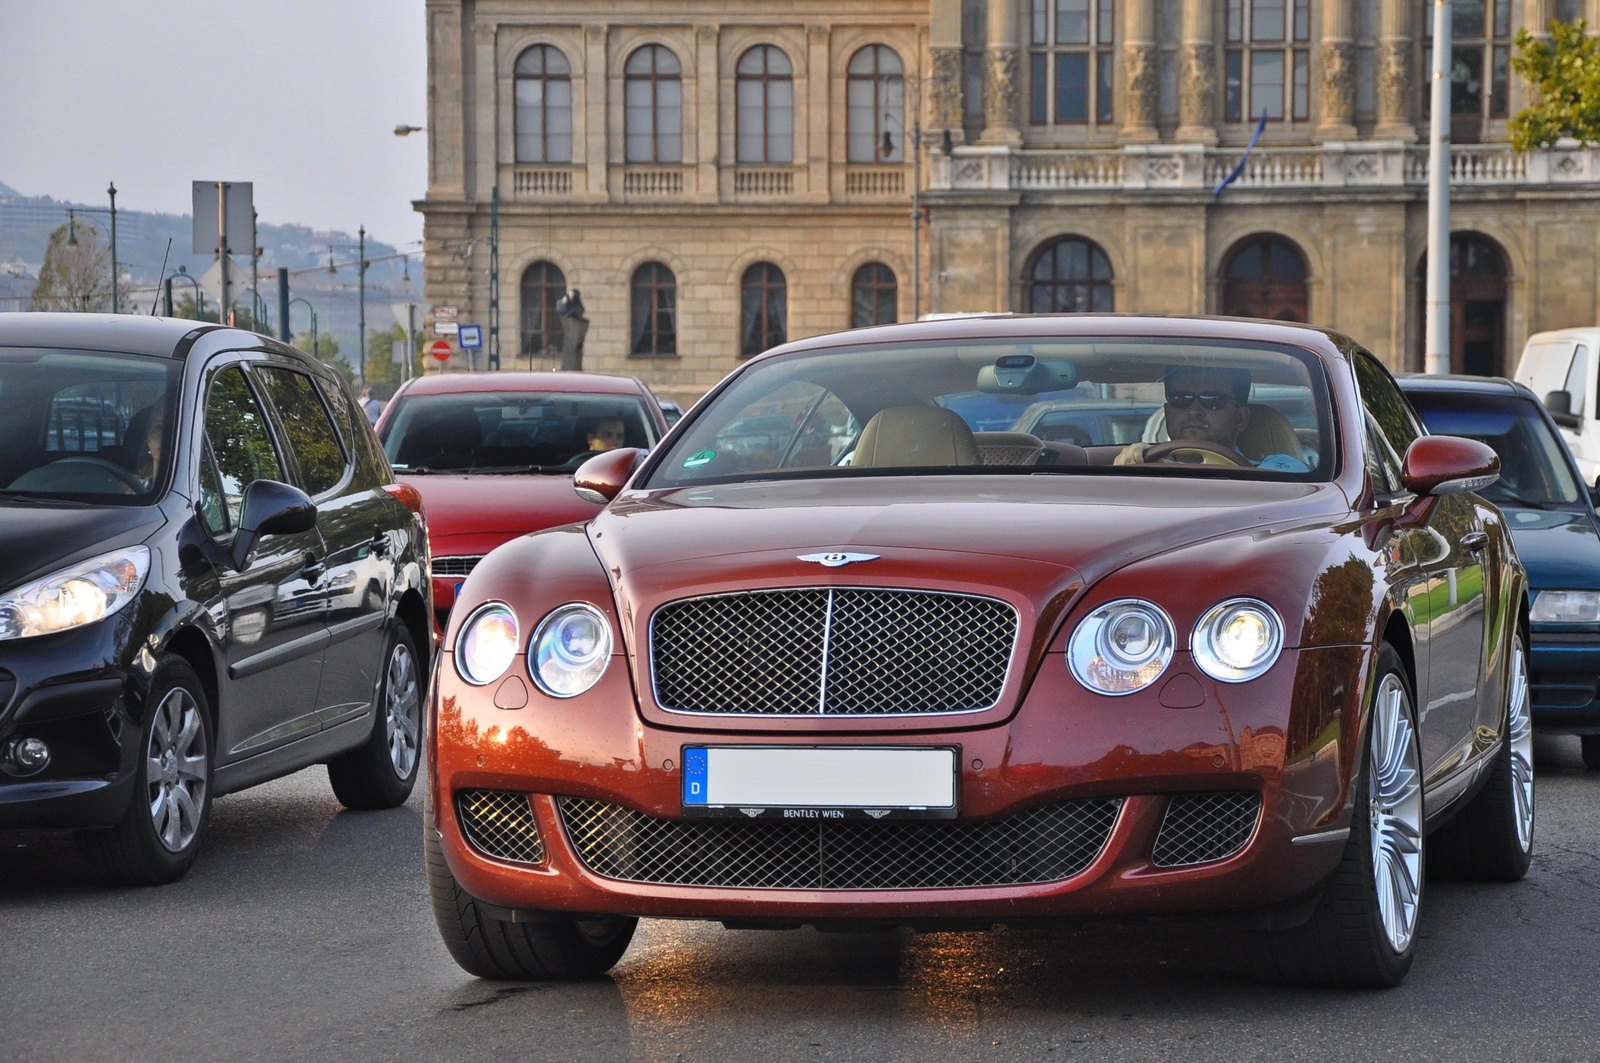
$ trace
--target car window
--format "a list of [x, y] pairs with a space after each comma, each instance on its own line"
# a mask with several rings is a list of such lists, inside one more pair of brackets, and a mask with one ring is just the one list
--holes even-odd
[[845, 453], [860, 429], [849, 409], [833, 393], [813, 384], [798, 381], [782, 386], [760, 400], [745, 407], [716, 435], [717, 452], [738, 455], [745, 466], [754, 470], [830, 466]]
[[1572, 363], [1562, 388], [1571, 396], [1571, 413], [1580, 417], [1584, 415], [1587, 384], [1589, 350], [1586, 345], [1580, 344], [1575, 347]]
[[1490, 446], [1501, 459], [1500, 479], [1478, 493], [1499, 504], [1576, 505], [1582, 501], [1581, 490], [1566, 462], [1560, 438], [1551, 430], [1531, 401], [1513, 395], [1483, 395], [1418, 391], [1409, 395], [1430, 432], [1476, 439]]
[[250, 483], [260, 479], [283, 480], [282, 465], [268, 429], [265, 416], [240, 367], [234, 364], [215, 374], [208, 395], [205, 419], [206, 433], [215, 461], [230, 528], [238, 525], [243, 492]]
[[295, 458], [308, 494], [318, 496], [334, 488], [344, 476], [346, 458], [333, 424], [309, 376], [283, 368], [258, 366], [251, 371], [262, 381], [265, 390], [277, 412], [289, 446]]
[[643, 396], [505, 391], [444, 394], [404, 394], [382, 428], [381, 442], [395, 469], [403, 472], [570, 473], [584, 460], [600, 452], [621, 447], [651, 448], [656, 444], [655, 422], [646, 412]]
[[199, 503], [198, 510], [205, 528], [213, 535], [223, 534], [229, 527], [227, 509], [220, 479], [210, 445], [206, 441], [201, 458]]
[[1363, 403], [1395, 455], [1402, 459], [1411, 443], [1423, 433], [1406, 399], [1392, 378], [1376, 359], [1365, 351], [1356, 351], [1354, 366], [1357, 382]]
[[348, 449], [353, 453], [355, 446], [355, 438], [352, 425], [351, 403], [352, 399], [336, 381], [318, 377], [317, 382], [329, 407], [332, 411], [341, 436], [345, 441]]

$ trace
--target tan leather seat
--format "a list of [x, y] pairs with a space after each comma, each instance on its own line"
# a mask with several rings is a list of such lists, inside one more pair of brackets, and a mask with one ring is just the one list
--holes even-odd
[[1271, 455], [1280, 454], [1305, 462], [1305, 456], [1298, 436], [1286, 416], [1274, 407], [1252, 402], [1248, 407], [1250, 414], [1248, 424], [1238, 437], [1237, 444], [1239, 451], [1253, 461], [1260, 461]]
[[851, 467], [912, 467], [977, 465], [979, 461], [978, 449], [970, 428], [956, 413], [940, 407], [926, 406], [904, 406], [882, 409], [867, 422], [856, 447]]

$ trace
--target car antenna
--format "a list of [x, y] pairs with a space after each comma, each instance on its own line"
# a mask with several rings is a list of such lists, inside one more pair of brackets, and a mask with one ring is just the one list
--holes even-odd
[[156, 293], [152, 301], [152, 305], [149, 316], [154, 316], [164, 281], [165, 267], [169, 257], [173, 239], [169, 237], [156, 287]]

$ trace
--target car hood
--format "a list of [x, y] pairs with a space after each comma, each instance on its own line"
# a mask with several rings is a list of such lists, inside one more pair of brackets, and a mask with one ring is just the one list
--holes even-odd
[[132, 543], [141, 542], [165, 521], [161, 510], [155, 507], [72, 506], [9, 504], [0, 501], [0, 592], [6, 591], [75, 562]]
[[451, 474], [401, 475], [397, 479], [416, 488], [422, 497], [430, 534], [437, 549], [440, 539], [468, 535], [516, 535], [592, 518], [602, 507], [576, 497], [571, 475], [477, 475]]
[[1600, 588], [1600, 536], [1586, 514], [1568, 511], [1544, 511], [1503, 506], [1514, 544], [1527, 572], [1530, 590], [1554, 588], [1589, 589]]

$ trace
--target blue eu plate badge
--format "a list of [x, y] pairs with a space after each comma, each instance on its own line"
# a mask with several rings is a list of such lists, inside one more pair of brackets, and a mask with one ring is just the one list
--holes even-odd
[[685, 748], [683, 752], [683, 804], [688, 805], [705, 805], [707, 801], [707, 750], [703, 748]]

